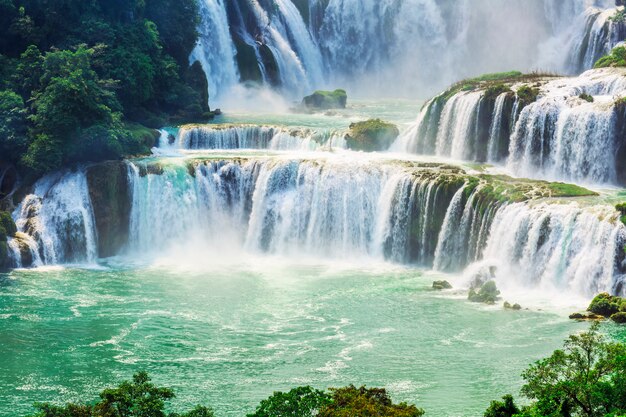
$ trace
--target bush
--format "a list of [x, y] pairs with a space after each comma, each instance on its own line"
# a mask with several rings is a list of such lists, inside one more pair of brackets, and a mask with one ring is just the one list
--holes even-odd
[[522, 374], [526, 384], [522, 387], [522, 395], [533, 401], [516, 414], [512, 397], [508, 407], [506, 403], [493, 403], [484, 416], [555, 417], [571, 417], [575, 416], [594, 417], [616, 417], [626, 414], [626, 345], [622, 343], [610, 343], [598, 332], [599, 326], [596, 322], [588, 332], [569, 337], [562, 350], [557, 350], [548, 358], [538, 361]]
[[613, 49], [611, 53], [601, 58], [595, 63], [594, 68], [619, 67], [626, 67], [626, 47], [620, 46]]
[[620, 297], [612, 296], [607, 293], [601, 293], [594, 298], [589, 306], [587, 310], [591, 312], [608, 318], [617, 313], [622, 312], [626, 312], [626, 300]]
[[139, 372], [133, 376], [132, 381], [125, 381], [116, 388], [106, 389], [100, 394], [100, 400], [93, 404], [68, 404], [64, 406], [57, 406], [47, 403], [36, 404], [37, 412], [30, 417], [167, 417], [214, 417], [211, 409], [199, 406], [186, 413], [180, 414], [174, 413], [166, 414], [164, 410], [166, 402], [174, 398], [174, 393], [171, 389], [158, 387], [150, 382], [150, 378], [146, 372]]
[[307, 386], [295, 388], [286, 393], [276, 392], [269, 398], [261, 402], [254, 414], [249, 414], [248, 417], [278, 417], [287, 416], [310, 417], [315, 416], [320, 409], [330, 403], [330, 395], [322, 391]]
[[539, 88], [531, 87], [527, 85], [519, 87], [517, 91], [517, 95], [519, 99], [522, 106], [523, 107], [535, 102], [537, 99], [540, 92]]
[[398, 128], [393, 124], [377, 119], [371, 119], [363, 122], [352, 123], [349, 127], [349, 132], [346, 138], [348, 149], [370, 152], [387, 150], [400, 133]]
[[397, 417], [419, 417], [423, 415], [425, 411], [407, 403], [393, 404], [385, 389], [375, 388], [368, 389], [364, 386], [357, 388], [351, 385], [345, 388], [331, 389], [332, 399], [331, 403], [326, 406], [321, 408], [318, 415], [320, 417], [365, 417], [374, 416]]
[[592, 103], [594, 102], [594, 100], [593, 96], [590, 95], [585, 93], [583, 93], [579, 95], [579, 98], [585, 101]]

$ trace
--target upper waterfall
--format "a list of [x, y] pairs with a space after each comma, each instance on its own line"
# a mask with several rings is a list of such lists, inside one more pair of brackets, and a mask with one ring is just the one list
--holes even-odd
[[425, 95], [463, 77], [496, 70], [539, 68], [564, 73], [576, 73], [590, 68], [596, 58], [625, 37], [623, 25], [609, 20], [616, 11], [609, 0], [575, 0], [569, 1], [541, 0], [492, 2], [488, 0], [439, 1], [431, 0], [387, 1], [365, 0], [243, 1], [201, 0], [202, 21], [199, 28], [200, 38], [191, 60], [200, 60], [207, 74], [211, 97], [219, 104], [222, 95], [238, 82], [254, 81], [277, 87], [289, 98], [298, 98], [316, 88], [339, 85], [361, 94]]

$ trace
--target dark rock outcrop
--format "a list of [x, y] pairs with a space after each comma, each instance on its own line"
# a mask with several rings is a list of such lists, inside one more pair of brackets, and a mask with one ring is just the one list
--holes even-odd
[[89, 187], [89, 193], [93, 209], [98, 237], [98, 256], [102, 258], [116, 255], [128, 243], [131, 200], [128, 178], [128, 167], [124, 162], [116, 161], [110, 161], [89, 167], [87, 171], [87, 179]]
[[341, 109], [346, 108], [347, 102], [347, 95], [346, 90], [338, 89], [333, 91], [324, 91], [320, 90], [316, 91], [311, 95], [304, 97], [302, 103], [302, 107], [309, 110], [318, 110]]

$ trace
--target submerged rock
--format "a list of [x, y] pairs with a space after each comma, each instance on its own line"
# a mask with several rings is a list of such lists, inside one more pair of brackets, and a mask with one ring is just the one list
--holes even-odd
[[372, 119], [365, 121], [350, 124], [350, 129], [346, 137], [346, 142], [349, 149], [368, 152], [382, 151], [386, 151], [400, 134], [399, 129], [393, 124], [377, 119]]
[[339, 89], [332, 91], [326, 91], [320, 90], [316, 91], [311, 95], [304, 97], [302, 104], [302, 107], [309, 110], [345, 109], [347, 104], [347, 94], [345, 90], [341, 89]]
[[592, 313], [574, 313], [569, 316], [570, 319], [577, 320], [603, 320], [606, 318], [602, 316]]
[[521, 305], [516, 303], [514, 304], [512, 304], [507, 301], [505, 301], [503, 306], [504, 306], [505, 309], [510, 310], [518, 311], [522, 309]]
[[451, 284], [447, 281], [446, 280], [442, 280], [440, 281], [434, 281], [432, 285], [432, 287], [434, 290], [438, 290], [451, 289], [453, 288]]

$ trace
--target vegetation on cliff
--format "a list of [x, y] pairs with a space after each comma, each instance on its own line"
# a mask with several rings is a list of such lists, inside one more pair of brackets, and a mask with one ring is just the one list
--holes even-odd
[[201, 118], [208, 110], [206, 84], [201, 68], [197, 65], [189, 67], [187, 59], [197, 39], [198, 6], [196, 0], [140, 0], [110, 1], [106, 0], [50, 2], [26, 0], [6, 0], [0, 2], [0, 157], [3, 162], [17, 165], [21, 171], [36, 176], [72, 162], [95, 161], [148, 152], [153, 143], [136, 134], [136, 123], [155, 128], [169, 120], [187, 120]]
[[618, 46], [611, 51], [611, 53], [599, 59], [594, 66], [594, 68], [621, 67], [626, 67], [626, 47], [622, 46]]

